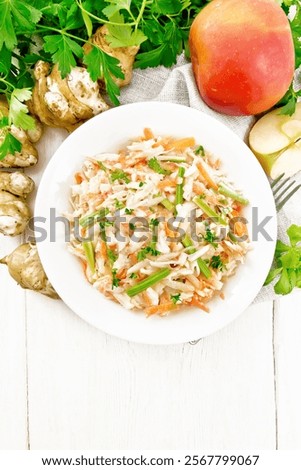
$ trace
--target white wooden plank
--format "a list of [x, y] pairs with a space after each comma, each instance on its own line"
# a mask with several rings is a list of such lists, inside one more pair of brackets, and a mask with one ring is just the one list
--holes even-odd
[[[25, 315], [25, 307], [24, 292], [8, 275], [6, 266], [0, 265], [0, 338], [0, 449], [27, 449], [27, 415], [26, 382]], [[19, 243], [19, 239], [13, 239], [0, 235], [0, 258], [10, 253]]]
[[28, 293], [28, 345], [30, 440], [32, 449], [121, 449], [237, 448], [242, 449], [254, 448], [269, 449], [275, 448], [275, 422], [272, 344], [272, 303], [260, 304], [250, 308], [230, 326], [194, 346], [184, 345], [164, 347], [137, 345], [108, 336], [81, 321], [60, 302], [42, 298], [33, 293]]
[[[0, 391], [0, 448], [7, 449], [18, 449], [27, 448], [28, 443], [27, 428], [26, 368], [26, 318], [25, 291], [18, 287], [8, 274], [7, 267], [0, 265], [0, 297], [1, 301], [0, 314], [0, 372], [1, 376]], [[48, 128], [44, 133], [43, 137], [38, 145], [40, 156], [39, 164], [32, 168], [26, 170], [26, 173], [33, 177], [38, 184], [44, 168], [53, 153], [67, 135], [65, 131]], [[0, 257], [8, 254], [21, 243], [21, 237], [11, 238], [0, 236]], [[33, 210], [35, 192], [28, 200]]]
[[278, 423], [278, 445], [279, 449], [301, 449], [301, 375], [300, 371], [301, 357], [301, 292], [297, 290], [290, 295], [284, 297], [276, 303], [275, 310], [275, 321], [274, 328], [275, 344], [277, 405], [278, 415], [277, 419]]

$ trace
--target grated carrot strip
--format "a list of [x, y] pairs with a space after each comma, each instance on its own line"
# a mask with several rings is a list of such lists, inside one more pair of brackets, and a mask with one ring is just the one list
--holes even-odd
[[145, 128], [143, 132], [144, 134], [144, 138], [145, 140], [149, 140], [154, 138], [154, 135], [151, 129], [149, 128]]
[[203, 188], [202, 188], [196, 183], [194, 183], [193, 186], [193, 190], [197, 195], [201, 195], [205, 193], [204, 192]]
[[199, 299], [196, 295], [194, 295], [191, 300], [190, 303], [191, 306], [196, 306], [203, 310], [204, 311], [208, 313], [209, 313], [209, 308], [202, 302]]
[[81, 173], [79, 173], [79, 172], [75, 174], [75, 180], [77, 184], [81, 184], [84, 180], [84, 179]]
[[178, 308], [179, 307], [171, 302], [160, 305], [152, 306], [147, 308], [144, 310], [145, 312], [148, 316], [151, 315], [157, 314], [161, 315], [171, 310], [177, 310]]
[[248, 234], [247, 226], [242, 222], [236, 222], [234, 228], [234, 233], [239, 237], [243, 236], [244, 235]]
[[172, 150], [183, 151], [187, 149], [189, 147], [194, 147], [195, 145], [195, 140], [193, 137], [189, 137], [187, 138], [186, 138], [175, 140], [170, 141], [165, 148], [167, 149], [165, 150]]
[[106, 260], [107, 260], [107, 250], [106, 243], [103, 241], [102, 240], [100, 247], [100, 253], [102, 257]]
[[168, 224], [169, 223], [165, 222], [165, 230], [167, 237], [171, 238], [175, 238], [176, 236], [176, 232], [169, 228]]
[[151, 306], [152, 306], [151, 300], [150, 299], [147, 293], [148, 292], [143, 291], [142, 294], [143, 299], [146, 305], [150, 307]]
[[168, 186], [175, 187], [177, 186], [177, 182], [174, 180], [169, 179], [165, 179], [161, 181], [157, 184], [158, 189], [159, 188], [160, 189], [164, 188]]
[[209, 187], [215, 190], [218, 190], [218, 186], [217, 185], [213, 180], [206, 170], [203, 165], [199, 162], [197, 165], [197, 167], [202, 177], [205, 181]]
[[155, 148], [161, 146], [162, 146], [166, 151], [171, 139], [169, 138], [165, 138], [160, 140], [159, 140], [155, 143], [154, 143], [152, 147]]

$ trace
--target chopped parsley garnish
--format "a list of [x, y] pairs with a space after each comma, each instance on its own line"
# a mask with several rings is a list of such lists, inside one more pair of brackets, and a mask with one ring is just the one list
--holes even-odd
[[112, 288], [120, 286], [119, 285], [121, 280], [117, 277], [117, 269], [113, 269], [112, 272]]
[[132, 214], [134, 210], [132, 209], [125, 208], [125, 214], [127, 215], [131, 215]]
[[139, 184], [139, 187], [142, 187], [145, 183], [141, 181]]
[[164, 169], [160, 164], [156, 157], [152, 157], [148, 162], [148, 166], [155, 172], [159, 174], [166, 175], [170, 175], [171, 173], [171, 171]]
[[136, 273], [131, 273], [129, 277], [131, 279], [136, 279], [138, 277]]
[[108, 170], [105, 166], [101, 161], [97, 161], [98, 164], [101, 169], [106, 172]]
[[158, 226], [160, 222], [159, 220], [155, 218], [156, 219], [151, 219], [150, 224], [150, 225], [154, 227]]
[[114, 263], [118, 258], [118, 254], [114, 252], [114, 251], [109, 248], [107, 248], [107, 255], [111, 264], [113, 265]]
[[206, 228], [206, 233], [203, 238], [204, 238], [204, 241], [206, 241], [212, 245], [212, 246], [217, 247], [217, 243], [216, 242], [217, 238], [215, 234], [211, 231], [209, 227]]
[[214, 269], [217, 269], [221, 271], [226, 267], [221, 259], [220, 255], [213, 255], [211, 259], [209, 265], [211, 267]]
[[120, 201], [119, 202], [116, 198], [115, 201], [115, 205], [116, 209], [122, 209], [124, 208], [124, 204]]
[[118, 170], [114, 170], [111, 174], [111, 181], [112, 183], [116, 181], [117, 180], [121, 180], [125, 181], [126, 184], [130, 183], [131, 180], [130, 179], [124, 171], [122, 170], [116, 169]]
[[202, 154], [200, 155], [205, 156], [205, 151], [203, 146], [201, 145], [195, 150], [195, 154], [197, 155]]
[[134, 231], [136, 227], [135, 228], [135, 224], [131, 223], [129, 223], [129, 226], [130, 230]]
[[170, 297], [173, 303], [176, 304], [177, 302], [181, 302], [181, 295], [179, 292], [178, 294], [172, 295]]
[[138, 252], [137, 257], [138, 261], [143, 261], [147, 256], [149, 254], [152, 256], [157, 256], [161, 254], [161, 252], [150, 246], [147, 246]]

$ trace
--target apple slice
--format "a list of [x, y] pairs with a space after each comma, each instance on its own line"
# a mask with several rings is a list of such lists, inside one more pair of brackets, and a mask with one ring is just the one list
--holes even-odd
[[[251, 147], [255, 154], [266, 155], [272, 154], [280, 151], [289, 146], [292, 141], [291, 133], [295, 134], [293, 138], [301, 136], [301, 128], [299, 128], [299, 134], [295, 132], [297, 127], [296, 121], [301, 123], [301, 116], [299, 121], [294, 115], [291, 117], [287, 115], [279, 115], [279, 109], [275, 109], [258, 120], [253, 127], [249, 136], [249, 142]], [[289, 123], [292, 119], [294, 122], [294, 127]], [[299, 103], [299, 108], [301, 112], [301, 103]]]
[[292, 176], [301, 170], [301, 139], [286, 149], [281, 153], [279, 155], [274, 162], [275, 163], [271, 166], [270, 175], [272, 179], [275, 179], [282, 174], [285, 174], [286, 178]]
[[290, 120], [284, 123], [281, 128], [282, 132], [289, 138], [294, 140], [299, 138], [301, 134], [301, 120], [294, 119], [290, 119]]
[[291, 116], [279, 114], [279, 109], [275, 109], [258, 120], [251, 130], [249, 137], [249, 143], [251, 148], [257, 157], [264, 169], [266, 173], [274, 179], [282, 173], [286, 173], [286, 176], [291, 176], [301, 169], [301, 145], [299, 140], [301, 137], [301, 101], [296, 106], [296, 112]]

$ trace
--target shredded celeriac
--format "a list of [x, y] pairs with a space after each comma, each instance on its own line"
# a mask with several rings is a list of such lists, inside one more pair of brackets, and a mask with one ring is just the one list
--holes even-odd
[[240, 220], [243, 208], [248, 202], [233, 186], [221, 172], [219, 160], [215, 160], [202, 146], [197, 146], [193, 138], [176, 139], [169, 137], [155, 137], [150, 129], [145, 129], [142, 137], [136, 139], [116, 153], [103, 153], [92, 158], [86, 158], [81, 169], [75, 176], [75, 182], [71, 189], [71, 202], [74, 210], [69, 216], [72, 237], [68, 249], [81, 260], [87, 280], [103, 294], [128, 309], [143, 309], [147, 315], [157, 314], [163, 315], [182, 306], [197, 306], [205, 311], [209, 311], [206, 304], [216, 293], [223, 297], [222, 289], [227, 278], [234, 274], [239, 264], [244, 262], [244, 258], [249, 248], [249, 241], [246, 224]]

